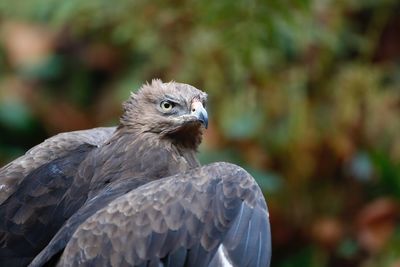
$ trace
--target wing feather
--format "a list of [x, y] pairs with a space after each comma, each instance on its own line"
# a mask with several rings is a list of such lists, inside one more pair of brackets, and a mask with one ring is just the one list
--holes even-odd
[[34, 170], [41, 166], [54, 160], [65, 156], [77, 148], [81, 145], [86, 144], [94, 146], [100, 146], [107, 141], [115, 130], [115, 127], [103, 127], [87, 130], [77, 131], [65, 133], [61, 133], [46, 140], [42, 143], [32, 148], [26, 152], [26, 154], [16, 159], [0, 169], [0, 204], [4, 202], [16, 189], [25, 177]]
[[87, 145], [82, 145], [76, 149], [72, 155], [67, 155], [61, 158], [56, 159], [39, 167], [30, 173], [21, 183], [16, 191], [0, 205], [0, 248], [0, 266], [7, 266], [11, 265], [16, 266], [26, 265], [42, 248], [46, 246], [47, 242], [51, 239], [51, 235], [57, 232], [58, 228], [61, 227], [65, 219], [60, 213], [63, 210], [58, 207], [63, 197], [65, 192], [73, 182], [75, 171], [87, 154], [91, 150], [93, 146]]
[[[65, 249], [59, 262], [60, 266], [72, 266], [78, 264], [82, 266], [97, 265], [109, 265], [113, 266], [127, 264], [135, 266], [208, 266], [222, 244], [234, 266], [268, 266], [270, 257], [270, 235], [267, 208], [262, 193], [251, 176], [241, 168], [235, 165], [224, 163], [216, 163], [206, 166], [197, 168], [185, 173], [152, 182], [135, 189], [111, 202], [84, 221], [73, 234]], [[32, 266], [39, 266], [45, 263], [39, 259], [33, 262]]]

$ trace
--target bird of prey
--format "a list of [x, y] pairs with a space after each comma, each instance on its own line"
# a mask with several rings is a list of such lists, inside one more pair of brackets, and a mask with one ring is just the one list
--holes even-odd
[[196, 158], [196, 152], [208, 123], [206, 107], [207, 95], [193, 86], [174, 82], [164, 83], [160, 80], [154, 80], [149, 84], [145, 84], [124, 103], [124, 111], [117, 127], [101, 128], [59, 134], [34, 147], [24, 155], [0, 169], [0, 266], [147, 266], [269, 266], [271, 251], [271, 239], [267, 205], [260, 189], [253, 178], [242, 167], [222, 162], [201, 166]]

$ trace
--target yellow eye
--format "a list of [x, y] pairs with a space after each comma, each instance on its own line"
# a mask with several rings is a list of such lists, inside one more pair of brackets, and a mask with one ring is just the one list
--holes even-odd
[[168, 101], [162, 101], [160, 105], [164, 112], [165, 111], [170, 111], [174, 106], [174, 104]]

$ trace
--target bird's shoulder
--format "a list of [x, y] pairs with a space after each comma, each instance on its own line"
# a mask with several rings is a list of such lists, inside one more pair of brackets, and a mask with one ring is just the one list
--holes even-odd
[[110, 138], [116, 127], [102, 127], [85, 130], [62, 133], [56, 135], [46, 140], [42, 143], [28, 150], [25, 154], [6, 165], [0, 169], [0, 203], [4, 202], [16, 189], [18, 186], [27, 175], [39, 167], [59, 158], [63, 157], [71, 153], [80, 146], [86, 144], [95, 147], [100, 146]]

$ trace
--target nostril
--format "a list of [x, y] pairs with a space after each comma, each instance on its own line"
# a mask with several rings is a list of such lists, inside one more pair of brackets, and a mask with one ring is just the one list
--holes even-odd
[[195, 112], [195, 109], [193, 107], [192, 112]]

